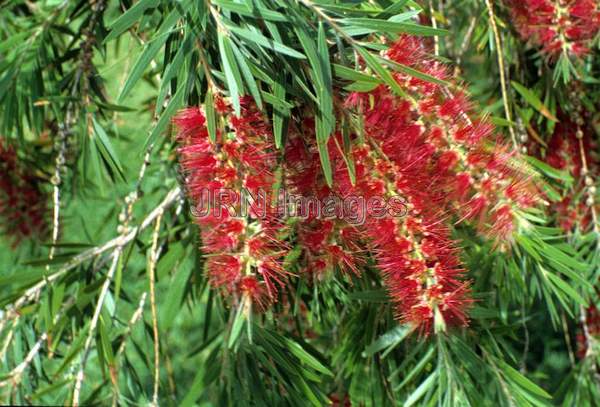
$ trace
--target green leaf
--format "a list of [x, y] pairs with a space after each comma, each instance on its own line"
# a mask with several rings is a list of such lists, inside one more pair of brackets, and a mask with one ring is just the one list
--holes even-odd
[[327, 144], [327, 139], [329, 135], [329, 128], [328, 124], [323, 121], [320, 117], [317, 117], [316, 122], [316, 127], [317, 145], [322, 168], [325, 176], [326, 180], [328, 186], [332, 186], [333, 182], [332, 175], [332, 170], [330, 161], [329, 156]]
[[323, 24], [321, 21], [319, 25], [317, 47], [319, 58], [322, 81], [322, 88], [319, 93], [320, 95], [319, 106], [323, 112], [324, 120], [328, 121], [329, 129], [330, 134], [334, 129], [335, 123], [335, 119], [333, 115], [333, 105], [332, 76], [329, 52], [326, 35]]
[[[180, 265], [177, 268], [177, 272], [171, 279], [169, 287], [164, 297], [164, 301], [159, 308], [160, 326], [163, 331], [168, 331], [175, 321], [181, 309], [185, 291], [187, 287], [190, 275], [193, 270], [189, 263]], [[182, 260], [181, 256], [178, 260]]]
[[213, 93], [210, 87], [207, 89], [205, 102], [204, 105], [205, 115], [206, 113], [207, 127], [208, 131], [211, 142], [216, 143], [216, 113], [214, 105]]
[[446, 81], [437, 78], [433, 76], [417, 70], [408, 66], [404, 65], [388, 59], [378, 57], [380, 63], [385, 64], [389, 66], [395, 70], [406, 74], [413, 77], [429, 82], [434, 83], [445, 86], [449, 86], [451, 84]]
[[172, 117], [176, 112], [182, 104], [185, 88], [185, 84], [186, 83], [182, 82], [176, 92], [173, 96], [164, 110], [146, 141], [143, 149], [147, 149], [152, 143], [154, 143], [158, 136], [163, 133], [169, 124]]
[[102, 148], [100, 148], [100, 152], [111, 167], [125, 182], [126, 180], [120, 161], [106, 133], [102, 127], [98, 123], [94, 117], [92, 117], [94, 132], [97, 141], [99, 141]]
[[333, 377], [334, 376], [332, 372], [318, 360], [307, 352], [296, 342], [288, 338], [284, 338], [288, 350], [304, 363], [305, 363], [312, 368], [320, 372]]
[[312, 69], [318, 68], [320, 72], [314, 72], [320, 79], [317, 84], [319, 101], [319, 113], [316, 122], [316, 133], [319, 152], [322, 166], [326, 180], [328, 185], [331, 186], [333, 182], [331, 165], [329, 161], [328, 143], [329, 138], [335, 127], [335, 118], [333, 114], [333, 98], [331, 68], [329, 59], [329, 55], [323, 23], [321, 21], [319, 25], [317, 49], [319, 61], [317, 66]]
[[108, 331], [104, 321], [104, 317], [100, 316], [98, 327], [99, 332], [100, 336], [101, 347], [109, 365], [114, 363], [114, 355], [109, 337]]
[[400, 390], [407, 384], [423, 370], [432, 359], [435, 354], [435, 350], [432, 346], [422, 358], [416, 366], [412, 369], [410, 371], [405, 377], [403, 381], [396, 387], [394, 389], [396, 392]]
[[166, 41], [168, 37], [167, 35], [162, 35], [146, 44], [143, 50], [136, 61], [125, 82], [120, 94], [117, 99], [117, 103], [121, 104], [126, 96], [127, 96], [144, 73]]
[[397, 0], [399, 1], [395, 1], [385, 9], [378, 14], [377, 17], [380, 18], [386, 18], [394, 15], [404, 9], [409, 0]]
[[17, 32], [12, 35], [7, 37], [5, 41], [0, 42], [0, 53], [12, 51], [18, 46], [22, 44], [24, 40], [32, 36], [32, 30], [28, 29], [21, 32]]
[[306, 59], [304, 55], [285, 45], [272, 39], [266, 37], [260, 33], [251, 31], [243, 28], [231, 25], [228, 25], [228, 28], [237, 35], [264, 48], [298, 59]]
[[522, 85], [514, 81], [510, 81], [513, 87], [527, 102], [537, 110], [544, 116], [549, 119], [553, 121], [558, 121], [558, 120], [537, 96], [534, 92], [528, 89]]
[[158, 0], [141, 0], [136, 3], [109, 26], [110, 32], [103, 42], [105, 43], [116, 38], [137, 22], [142, 16], [147, 9], [157, 7], [161, 1]]
[[335, 124], [335, 119], [333, 116], [333, 102], [331, 86], [331, 75], [328, 50], [326, 42], [324, 29], [322, 24], [320, 24], [318, 38], [318, 45], [315, 44], [303, 27], [299, 26], [294, 28], [297, 36], [307, 56], [312, 69], [311, 74], [316, 89], [319, 102], [317, 109], [317, 116], [315, 122], [315, 126], [317, 143], [321, 164], [327, 184], [331, 186], [333, 182], [331, 165], [329, 157], [328, 146], [328, 140]]
[[[290, 108], [277, 108], [273, 110], [273, 129], [276, 148], [281, 148], [285, 124], [290, 116]], [[274, 99], [276, 99], [270, 103], [275, 104], [276, 101], [285, 103], [286, 92], [284, 84], [285, 76], [280, 73], [279, 80], [273, 84]], [[276, 104], [281, 105], [281, 103]]]
[[490, 116], [490, 120], [494, 125], [498, 126], [507, 127], [512, 126], [516, 126], [516, 122], [510, 121], [505, 118], [497, 116]]
[[166, 69], [162, 77], [160, 90], [156, 102], [156, 113], [161, 113], [165, 98], [171, 88], [171, 80], [175, 78], [179, 75], [184, 64], [185, 57], [189, 55], [192, 49], [192, 36], [186, 36], [172, 60]]
[[231, 99], [236, 115], [240, 115], [241, 108], [239, 99], [241, 93], [243, 95], [242, 82], [238, 67], [234, 56], [229, 37], [226, 36], [219, 32], [218, 37], [218, 44], [224, 71]]
[[360, 82], [369, 82], [377, 84], [382, 82], [381, 80], [373, 76], [365, 74], [361, 72], [345, 66], [337, 64], [332, 64], [335, 76], [348, 80]]
[[261, 110], [263, 109], [261, 94], [258, 87], [257, 83], [248, 65], [245, 58], [238, 48], [235, 43], [231, 42], [232, 49], [236, 59], [239, 65], [241, 72], [258, 108]]
[[[402, 22], [390, 20], [385, 20], [366, 18], [348, 18], [346, 19], [341, 19], [340, 22], [348, 26], [370, 29], [374, 32], [395, 33], [404, 33], [425, 36], [437, 36], [446, 35], [450, 32], [443, 29], [435, 28], [418, 24]], [[412, 12], [405, 13], [398, 15], [403, 17], [410, 15], [415, 15], [419, 13], [414, 11]]]
[[541, 171], [542, 173], [551, 178], [571, 184], [574, 180], [572, 176], [567, 172], [569, 171], [559, 170], [536, 158], [532, 156], [524, 156], [525, 160], [534, 167]]
[[551, 395], [531, 381], [509, 365], [503, 361], [497, 359], [498, 364], [502, 369], [508, 379], [515, 383], [519, 385], [530, 392], [536, 395], [547, 399], [551, 399], [553, 397]]
[[354, 47], [363, 58], [367, 64], [396, 94], [406, 97], [406, 93], [399, 85], [393, 77], [390, 72], [381, 65], [376, 58], [363, 48], [358, 46]]
[[231, 330], [229, 334], [228, 347], [230, 350], [234, 346], [242, 331], [243, 326], [247, 322], [243, 310], [245, 304], [241, 303], [238, 308], [235, 315]]
[[345, 90], [352, 92], [359, 92], [363, 93], [372, 91], [373, 90], [379, 86], [379, 83], [369, 82], [356, 82], [352, 84], [344, 87]]
[[284, 111], [288, 111], [294, 107], [294, 105], [284, 99], [285, 94], [280, 93], [281, 96], [279, 97], [273, 94], [261, 90], [261, 94], [264, 100], [272, 105], [273, 105], [274, 110]]
[[341, 147], [336, 137], [334, 139], [335, 143], [338, 150], [342, 156], [347, 167], [348, 172], [350, 180], [352, 185], [356, 185], [356, 181], [355, 166], [351, 154], [351, 144], [349, 130], [346, 122], [344, 122], [342, 129], [343, 144]]
[[576, 290], [572, 288], [569, 284], [559, 277], [550, 272], [546, 273], [546, 275], [555, 285], [572, 298], [576, 302], [583, 306], [587, 306], [587, 302], [579, 295]]
[[408, 407], [412, 406], [422, 398], [427, 391], [433, 386], [438, 375], [438, 370], [434, 370], [416, 389], [410, 395], [405, 402], [403, 406]]
[[213, 0], [212, 3], [220, 6], [239, 15], [261, 19], [280, 22], [286, 22], [290, 19], [285, 15], [276, 11], [273, 11], [249, 2], [249, 4], [237, 3], [227, 0]]
[[391, 346], [394, 347], [403, 341], [413, 330], [410, 326], [406, 325], [398, 325], [391, 330], [384, 334], [379, 337], [376, 341], [371, 344], [363, 351], [362, 356], [365, 357], [373, 356], [376, 353], [382, 350]]

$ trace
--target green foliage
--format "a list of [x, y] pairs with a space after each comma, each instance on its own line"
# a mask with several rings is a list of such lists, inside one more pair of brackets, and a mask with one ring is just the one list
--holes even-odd
[[[504, 7], [497, 7], [505, 67], [510, 78], [508, 96], [513, 121], [504, 115], [495, 46], [484, 2], [469, 0], [418, 2], [409, 0], [339, 1], [221, 0], [0, 1], [0, 134], [15, 144], [45, 182], [49, 194], [59, 191], [59, 239], [53, 242], [51, 234], [12, 247], [8, 238], [0, 244], [0, 404], [72, 404], [80, 368], [84, 373], [79, 403], [137, 405], [155, 402], [165, 405], [327, 405], [331, 400], [349, 398], [354, 405], [592, 406], [599, 401], [597, 348], [582, 358], [575, 357], [575, 339], [585, 307], [598, 302], [596, 289], [600, 271], [597, 228], [566, 236], [541, 209], [521, 214], [519, 232], [511, 248], [504, 252], [477, 238], [471, 229], [457, 227], [456, 235], [468, 243], [463, 260], [473, 282], [474, 305], [470, 327], [427, 337], [396, 321], [375, 269], [365, 266], [366, 280], [336, 273], [324, 281], [302, 282], [285, 294], [290, 301], [264, 313], [248, 313], [244, 306], [230, 307], [208, 285], [191, 216], [181, 194], [170, 131], [171, 117], [183, 106], [204, 104], [211, 139], [221, 126], [213, 106], [216, 96], [227, 95], [239, 110], [239, 95], [249, 95], [272, 117], [276, 146], [284, 147], [286, 130], [300, 106], [313, 111], [321, 164], [329, 183], [333, 182], [326, 143], [337, 128], [347, 133], [355, 118], [343, 117], [336, 124], [334, 88], [365, 91], [385, 83], [401, 96], [406, 94], [389, 72], [398, 71], [426, 81], [440, 81], [410, 67], [385, 61], [370, 35], [406, 33], [434, 37], [442, 56], [453, 62], [474, 95], [500, 126], [541, 130], [540, 143], [544, 148], [568, 97], [569, 82], [578, 78], [586, 89], [581, 102], [592, 111], [600, 99], [598, 50], [580, 65], [563, 57], [551, 65], [525, 46], [512, 30]], [[573, 177], [532, 157], [528, 158], [550, 202], [562, 199], [572, 189]], [[157, 319], [152, 318], [147, 270], [154, 238], [158, 243], [156, 267]], [[155, 377], [153, 324], [159, 328], [159, 377]], [[415, 17], [433, 14], [437, 28], [416, 23]], [[353, 163], [346, 144], [339, 147], [355, 180]], [[59, 163], [59, 180], [53, 179], [58, 151], [65, 153], [65, 163]], [[285, 264], [292, 272], [297, 266], [293, 250]], [[153, 401], [153, 386], [158, 381], [157, 399]]]

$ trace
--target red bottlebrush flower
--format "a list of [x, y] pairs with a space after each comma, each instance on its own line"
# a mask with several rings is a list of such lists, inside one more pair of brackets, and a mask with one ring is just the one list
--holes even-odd
[[440, 156], [438, 160], [438, 171], [444, 172], [452, 169], [456, 165], [459, 160], [458, 152], [452, 151], [444, 151]]
[[2, 232], [12, 236], [14, 246], [26, 238], [40, 238], [47, 232], [47, 197], [41, 186], [41, 181], [31, 172], [30, 168], [19, 161], [16, 150], [0, 138], [0, 216], [2, 220]]
[[[514, 155], [494, 138], [492, 125], [482, 117], [474, 117], [472, 103], [463, 91], [453, 95], [442, 85], [413, 78], [408, 74], [393, 72], [393, 77], [411, 97], [400, 97], [383, 84], [368, 92], [352, 92], [344, 103], [347, 108], [358, 108], [365, 117], [362, 135], [342, 135], [334, 131], [327, 144], [333, 180], [331, 187], [324, 178], [312, 117], [290, 123], [286, 140], [281, 181], [286, 191], [301, 198], [295, 213], [294, 230], [290, 231], [271, 199], [252, 205], [243, 220], [235, 219], [241, 200], [228, 200], [228, 216], [199, 219], [205, 252], [211, 256], [207, 262], [212, 284], [234, 294], [254, 298], [259, 292], [274, 302], [279, 287], [288, 283], [289, 274], [281, 262], [291, 245], [281, 239], [296, 239], [300, 252], [293, 255], [302, 273], [311, 275], [315, 282], [337, 268], [358, 277], [367, 252], [374, 261], [388, 291], [398, 319], [414, 325], [424, 333], [467, 324], [467, 311], [472, 302], [457, 251], [460, 244], [451, 238], [450, 228], [458, 221], [472, 222], [480, 232], [502, 244], [510, 245], [513, 231], [520, 226], [518, 212], [536, 203], [529, 178], [514, 162]], [[209, 140], [202, 113], [197, 109], [184, 112], [176, 121], [180, 128], [179, 153], [189, 195], [195, 204], [206, 205], [206, 192], [221, 193], [226, 189], [246, 187], [253, 194], [261, 191], [272, 192], [277, 162], [269, 123], [248, 98], [242, 98], [241, 116], [235, 116], [228, 108], [218, 110], [228, 124], [228, 132], [219, 133], [215, 145]], [[431, 45], [418, 38], [404, 35], [389, 47], [385, 57], [436, 77], [447, 79], [447, 70], [442, 64], [428, 56]], [[351, 172], [347, 166], [348, 157], [355, 163]], [[224, 259], [232, 263], [228, 270], [224, 268]], [[326, 200], [335, 204], [324, 211]], [[219, 207], [212, 207], [217, 215]]]
[[243, 298], [245, 296], [250, 300], [252, 304], [256, 305], [259, 311], [265, 310], [268, 302], [265, 298], [265, 294], [263, 288], [258, 280], [253, 276], [244, 276], [239, 281], [238, 290]]
[[352, 407], [352, 404], [350, 400], [349, 395], [345, 394], [346, 395], [339, 396], [336, 394], [332, 394], [328, 397], [331, 403], [331, 407]]
[[[581, 231], [587, 230], [592, 220], [591, 205], [587, 205], [585, 192], [587, 188], [593, 187], [593, 181], [600, 173], [600, 163], [598, 155], [593, 152], [597, 151], [597, 146], [593, 138], [594, 131], [587, 118], [583, 121], [583, 125], [579, 126], [563, 113], [559, 112], [558, 116], [560, 120], [555, 127], [554, 132], [548, 143], [548, 153], [545, 157], [541, 156], [539, 158], [545, 160], [550, 165], [567, 173], [573, 177], [572, 185], [565, 185], [569, 190], [569, 195], [565, 197], [559, 202], [552, 202], [550, 209], [555, 216], [557, 224], [567, 233], [571, 232], [576, 228]], [[583, 159], [586, 163], [588, 173], [584, 174]], [[595, 210], [600, 210], [598, 204], [593, 202]]]
[[[216, 97], [215, 111], [226, 118], [234, 133], [225, 135], [219, 132], [216, 143], [210, 142], [205, 118], [201, 110], [196, 108], [185, 109], [175, 117], [174, 122], [178, 129], [177, 139], [180, 144], [178, 152], [188, 194], [197, 210], [196, 223], [200, 226], [203, 252], [208, 255], [207, 266], [210, 283], [239, 302], [245, 295], [258, 305], [258, 309], [264, 309], [268, 301], [276, 301], [277, 287], [284, 285], [287, 275], [281, 265], [289, 246], [278, 239], [278, 233], [285, 231], [285, 224], [277, 219], [277, 211], [271, 205], [272, 191], [276, 161], [270, 127], [267, 121], [250, 100], [241, 100], [242, 109], [240, 116], [235, 116], [221, 97]], [[244, 187], [258, 200], [246, 205], [246, 198], [243, 194]]]
[[401, 35], [397, 41], [391, 45], [388, 51], [388, 57], [392, 60], [405, 65], [414, 65], [419, 63], [425, 56], [425, 48], [422, 42], [422, 39], [414, 36], [405, 35]]
[[[449, 226], [458, 221], [473, 221], [482, 233], [496, 240], [496, 244], [511, 245], [513, 230], [519, 226], [515, 213], [535, 204], [534, 186], [525, 172], [513, 163], [514, 156], [493, 138], [493, 126], [483, 118], [472, 117], [473, 106], [465, 94], [460, 92], [453, 95], [440, 85], [412, 80], [407, 74], [395, 73], [394, 77], [399, 84], [407, 88], [416, 102], [400, 98], [383, 85], [364, 94], [352, 94], [346, 105], [360, 107], [365, 116], [365, 136], [373, 149], [362, 147], [356, 166], [365, 175], [353, 185], [344, 179], [344, 171], [335, 172], [334, 189], [342, 195], [372, 196], [370, 185], [382, 185], [384, 189], [378, 193], [384, 196], [402, 195], [409, 211], [403, 218], [367, 219], [362, 230], [401, 320], [417, 325], [425, 333], [435, 327], [440, 330], [447, 325], [463, 325], [467, 323], [466, 310], [470, 305], [468, 282], [461, 281], [463, 272], [456, 252], [458, 245], [450, 237]], [[425, 72], [444, 78], [445, 68], [440, 63], [427, 57], [426, 46], [419, 39], [403, 37], [389, 47], [386, 57]]]
[[207, 261], [207, 266], [208, 274], [212, 284], [216, 287], [222, 287], [229, 289], [241, 278], [242, 264], [239, 258], [235, 256], [223, 254], [218, 256], [210, 257]]
[[500, 239], [497, 240], [504, 241], [509, 240], [513, 233], [515, 227], [514, 224], [514, 215], [512, 209], [510, 205], [504, 205], [494, 211], [493, 210], [492, 221], [492, 225], [491, 230], [494, 235]]
[[540, 48], [552, 59], [556, 59], [562, 51], [578, 58], [588, 52], [588, 45], [600, 30], [600, 6], [596, 0], [569, 0], [560, 4], [552, 0], [510, 0], [508, 4], [515, 27], [523, 39]]
[[190, 136], [193, 132], [200, 131], [204, 131], [206, 120], [204, 115], [199, 108], [188, 108], [179, 112], [179, 113], [173, 120], [175, 124], [180, 130], [179, 135], [185, 137]]
[[450, 118], [459, 118], [461, 114], [470, 110], [470, 106], [469, 102], [463, 94], [458, 94], [442, 103], [439, 108], [439, 113], [443, 116]]

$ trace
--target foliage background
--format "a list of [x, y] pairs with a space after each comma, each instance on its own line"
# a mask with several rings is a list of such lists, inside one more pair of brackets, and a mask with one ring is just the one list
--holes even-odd
[[[71, 404], [77, 374], [85, 357], [85, 339], [92, 338], [82, 389], [81, 404], [250, 405], [323, 405], [336, 400], [351, 400], [353, 405], [594, 405], [599, 398], [596, 351], [582, 359], [574, 356], [581, 311], [597, 301], [594, 288], [598, 274], [597, 231], [583, 231], [569, 237], [553, 227], [553, 213], [537, 213], [543, 219], [532, 235], [524, 234], [511, 254], [498, 252], [467, 229], [455, 230], [465, 242], [464, 261], [475, 284], [476, 303], [468, 330], [420, 338], [396, 322], [373, 270], [364, 270], [374, 278], [358, 280], [340, 274], [308, 288], [298, 281], [297, 295], [308, 306], [305, 314], [295, 304], [246, 322], [241, 333], [234, 313], [207, 287], [195, 229], [184, 199], [171, 199], [157, 237], [160, 255], [156, 264], [156, 297], [160, 335], [159, 396], [153, 401], [154, 374], [152, 321], [148, 275], [152, 262], [153, 222], [125, 245], [96, 328], [88, 332], [103, 284], [110, 272], [110, 250], [80, 263], [41, 290], [14, 314], [14, 301], [70, 261], [76, 254], [96, 248], [124, 233], [121, 212], [127, 205], [126, 197], [138, 188], [138, 177], [148, 146], [153, 144], [130, 221], [136, 226], [179, 184], [169, 119], [178, 108], [204, 100], [207, 82], [195, 43], [204, 42], [216, 80], [232, 93], [217, 48], [218, 25], [205, 9], [210, 2], [154, 0], [126, 1], [40, 1], [0, 0], [0, 133], [18, 146], [19, 156], [31, 162], [50, 198], [56, 153], [63, 150], [67, 158], [60, 185], [60, 233], [53, 258], [47, 267], [52, 233], [15, 243], [9, 234], [0, 240], [0, 305], [2, 311], [0, 386], [0, 402], [20, 404]], [[427, 17], [433, 6], [436, 24], [451, 32], [438, 38], [441, 57], [456, 65], [475, 99], [508, 135], [495, 42], [486, 2], [467, 0], [421, 3], [409, 1], [340, 2], [292, 2], [272, 0], [254, 3], [311, 22], [319, 21], [314, 6], [331, 17], [346, 12], [357, 18], [375, 18], [379, 15], [359, 10], [392, 10], [383, 17], [422, 8]], [[552, 134], [553, 122], [540, 112], [539, 102], [555, 115], [577, 73], [589, 110], [598, 106], [598, 40], [591, 54], [576, 67], [550, 64], [519, 39], [510, 25], [506, 4], [493, 2], [502, 43], [502, 60], [511, 79], [525, 86], [534, 96], [507, 87], [512, 115], [535, 126], [546, 140]], [[568, 175], [537, 165], [542, 177], [561, 194], [570, 194]], [[270, 105], [286, 108], [275, 86], [260, 82], [274, 97]], [[65, 150], [58, 143], [61, 123], [70, 129]], [[145, 301], [141, 320], [128, 327], [142, 297]], [[266, 31], [263, 24], [239, 15], [234, 20]], [[32, 358], [26, 359], [43, 333], [50, 333]], [[309, 65], [302, 74], [309, 84], [316, 71]], [[327, 31], [332, 43], [344, 42], [346, 37]], [[291, 32], [283, 41], [302, 51]], [[257, 44], [242, 38], [238, 44], [255, 51]], [[214, 2], [224, 15], [230, 2]], [[356, 31], [376, 22], [344, 26]], [[307, 98], [289, 91], [287, 100]], [[298, 85], [289, 81], [284, 83], [296, 93]], [[94, 19], [92, 35], [84, 30]], [[283, 71], [295, 69], [291, 59]]]

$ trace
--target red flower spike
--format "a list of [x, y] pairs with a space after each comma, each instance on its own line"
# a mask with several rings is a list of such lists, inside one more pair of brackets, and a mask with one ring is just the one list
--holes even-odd
[[524, 41], [528, 41], [534, 46], [539, 47], [552, 60], [556, 60], [563, 50], [573, 57], [581, 57], [588, 53], [591, 42], [600, 30], [600, 4], [593, 0], [567, 0], [562, 4], [552, 0], [510, 0], [508, 3], [514, 25]]
[[[425, 334], [454, 325], [465, 326], [468, 320], [466, 313], [472, 302], [458, 254], [459, 243], [452, 239], [450, 229], [457, 221], [471, 222], [483, 234], [494, 239], [497, 244], [510, 246], [513, 231], [520, 227], [518, 212], [536, 203], [533, 183], [516, 164], [508, 147], [498, 142], [488, 121], [473, 114], [473, 105], [465, 93], [460, 91], [452, 95], [441, 85], [417, 79], [394, 71], [393, 78], [410, 94], [409, 98], [400, 97], [383, 84], [365, 93], [351, 93], [344, 103], [347, 108], [359, 108], [364, 116], [364, 131], [360, 138], [351, 134], [348, 140], [335, 131], [329, 139], [328, 150], [334, 185], [329, 187], [322, 172], [312, 116], [289, 125], [284, 154], [282, 179], [286, 192], [306, 198], [297, 210], [293, 233], [287, 230], [278, 210], [269, 204], [251, 204], [249, 214], [239, 224], [233, 221], [238, 202], [229, 202], [234, 210], [230, 218], [198, 220], [206, 252], [221, 260], [223, 255], [236, 259], [239, 265], [225, 271], [222, 261], [210, 260], [209, 274], [213, 285], [222, 287], [231, 294], [252, 297], [259, 292], [274, 302], [279, 288], [288, 284], [289, 272], [283, 268], [282, 260], [291, 245], [278, 237], [295, 238], [301, 251], [295, 261], [316, 283], [338, 268], [357, 277], [367, 252], [373, 258], [381, 274], [399, 320], [412, 324]], [[275, 180], [277, 162], [269, 123], [248, 98], [242, 98], [240, 117], [227, 110], [222, 113], [230, 131], [218, 145], [211, 144], [198, 111], [185, 112], [180, 119], [180, 157], [189, 195], [197, 203], [204, 204], [203, 187], [219, 193], [225, 188], [246, 188], [254, 193], [266, 189], [269, 193]], [[385, 57], [439, 78], [448, 79], [447, 68], [429, 56], [431, 45], [416, 37], [403, 35], [389, 47]], [[317, 206], [328, 198], [346, 199], [360, 196], [366, 204], [335, 208], [326, 216]], [[396, 203], [381, 214], [380, 205], [372, 202], [372, 198]], [[348, 156], [356, 163], [352, 180], [347, 167]]]
[[[250, 100], [246, 99], [241, 100], [242, 110], [240, 116], [234, 116], [228, 104], [220, 97], [215, 97], [215, 108], [229, 123], [233, 131], [234, 139], [228, 136], [216, 145], [209, 140], [205, 117], [200, 109], [192, 108], [181, 111], [173, 120], [178, 130], [177, 139], [180, 144], [178, 151], [188, 194], [197, 210], [196, 222], [200, 226], [203, 252], [208, 255], [207, 266], [210, 283], [238, 301], [244, 296], [251, 299], [262, 311], [269, 301], [276, 301], [277, 287], [285, 284], [287, 276], [281, 265], [289, 247], [276, 236], [285, 230], [284, 223], [277, 220], [277, 212], [271, 205], [272, 190], [276, 162], [270, 125]], [[244, 207], [243, 187], [256, 197], [263, 196], [265, 201], [254, 202], [247, 206], [248, 214], [241, 214]]]
[[30, 167], [19, 161], [16, 150], [7, 144], [4, 140], [0, 139], [0, 216], [2, 220], [2, 227], [1, 232], [11, 236], [13, 240], [13, 246], [28, 238], [40, 238], [48, 231], [47, 214], [47, 197], [42, 189], [40, 180], [31, 172]]
[[[361, 106], [365, 116], [365, 138], [378, 147], [366, 154], [362, 146], [360, 167], [367, 179], [359, 181], [347, 194], [370, 196], [369, 185], [379, 181], [385, 186], [383, 194], [388, 196], [401, 194], [410, 210], [407, 216], [399, 218], [367, 219], [363, 230], [397, 311], [398, 319], [418, 325], [423, 332], [430, 332], [434, 326], [463, 325], [467, 323], [466, 310], [472, 302], [468, 297], [468, 283], [460, 280], [463, 273], [457, 254], [457, 245], [450, 237], [448, 226], [457, 221], [471, 221], [486, 235], [501, 244], [510, 244], [513, 230], [518, 227], [514, 213], [537, 203], [530, 193], [534, 188], [528, 177], [512, 164], [513, 156], [504, 152], [506, 147], [496, 143], [492, 136], [493, 128], [484, 118], [472, 117], [473, 106], [465, 94], [460, 92], [450, 96], [440, 85], [414, 80], [404, 74], [394, 74], [398, 83], [409, 88], [416, 103], [399, 98], [383, 85], [367, 93], [353, 93], [347, 101], [346, 106]], [[419, 39], [402, 37], [388, 49], [387, 58], [439, 77], [445, 77], [446, 70], [440, 63], [427, 58], [427, 46]], [[341, 181], [345, 189], [351, 184]]]
[[[597, 155], [593, 154], [597, 147], [593, 136], [594, 132], [593, 127], [588, 124], [591, 120], [584, 120], [585, 125], [579, 126], [568, 117], [559, 112], [558, 116], [560, 120], [555, 127], [554, 132], [548, 144], [548, 155], [539, 157], [555, 168], [566, 172], [573, 177], [573, 192], [560, 202], [552, 202], [551, 212], [555, 214], [558, 225], [568, 234], [576, 228], [583, 232], [591, 225], [592, 219], [590, 208], [586, 203], [586, 196], [583, 192], [586, 187], [586, 178], [583, 173], [582, 152], [584, 156], [590, 177], [596, 178], [600, 173], [600, 163]], [[578, 128], [581, 132], [581, 141], [577, 137]], [[579, 148], [581, 142], [583, 149]], [[596, 208], [600, 210], [597, 203]]]

